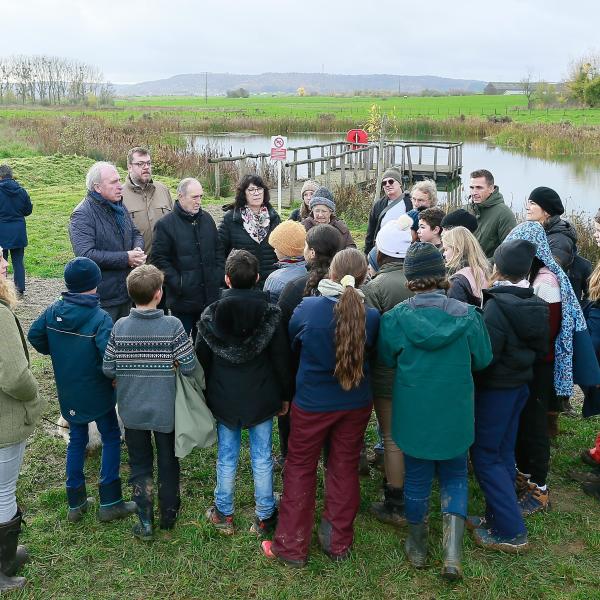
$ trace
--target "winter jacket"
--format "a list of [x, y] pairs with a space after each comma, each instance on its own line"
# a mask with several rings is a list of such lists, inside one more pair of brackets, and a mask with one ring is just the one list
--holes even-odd
[[301, 207], [298, 207], [291, 212], [289, 218], [288, 216], [288, 220], [294, 220], [292, 221], [302, 222], [303, 218], [301, 214]]
[[[335, 333], [336, 323], [334, 313], [337, 298], [319, 296], [321, 297], [305, 297], [293, 313], [288, 329], [292, 350], [298, 353], [300, 358], [296, 379], [296, 389], [294, 401], [301, 409], [310, 412], [325, 412], [356, 409], [368, 406], [372, 400], [369, 371], [369, 357], [375, 345], [379, 323], [379, 313], [371, 307], [366, 307], [366, 317], [364, 326], [366, 331], [366, 342], [364, 366], [364, 376], [359, 386], [347, 391], [343, 390], [334, 374], [336, 362], [335, 341]], [[360, 328], [361, 322], [354, 325]]]
[[[588, 301], [585, 305], [583, 309], [588, 329], [596, 355], [597, 362], [600, 364], [600, 301]], [[582, 413], [583, 417], [589, 417], [600, 414], [600, 388], [592, 387], [581, 387], [584, 394], [584, 401]]]
[[131, 269], [128, 264], [128, 252], [137, 247], [144, 248], [144, 242], [142, 236], [132, 222], [129, 213], [125, 210], [125, 228], [122, 233], [119, 228], [113, 211], [88, 194], [77, 206], [72, 213], [69, 226], [70, 239], [75, 256], [85, 256], [97, 263], [102, 273], [102, 280], [98, 287], [101, 307], [115, 306], [129, 302], [126, 286], [126, 279]]
[[510, 285], [501, 285], [484, 290], [484, 301], [483, 318], [489, 334], [493, 353], [493, 360], [487, 368], [477, 373], [476, 380], [477, 387], [492, 388], [515, 388], [528, 383], [533, 379], [533, 363], [547, 355], [550, 345], [549, 304], [535, 295], [532, 287], [526, 288]]
[[[371, 210], [369, 218], [367, 231], [365, 239], [365, 254], [368, 254], [375, 244], [375, 238], [381, 227], [382, 220], [389, 208], [395, 205], [394, 201], [390, 203], [386, 195], [384, 197], [374, 203]], [[409, 193], [405, 193], [402, 197], [398, 199], [398, 202], [404, 202], [405, 206], [405, 212], [407, 213], [413, 209], [412, 201], [411, 201]]]
[[48, 403], [39, 395], [37, 383], [30, 369], [29, 358], [26, 342], [19, 322], [6, 303], [0, 300], [0, 441], [0, 448], [23, 442], [32, 432]]
[[294, 311], [304, 297], [304, 291], [309, 275], [306, 273], [288, 282], [281, 292], [277, 303], [282, 312], [282, 320], [287, 331], [288, 325]]
[[474, 234], [481, 246], [487, 258], [491, 259], [495, 250], [502, 242], [508, 234], [516, 225], [516, 219], [514, 214], [510, 208], [505, 204], [503, 197], [499, 190], [498, 186], [495, 186], [494, 192], [484, 201], [479, 204], [471, 202], [467, 208], [477, 219], [478, 225]]
[[151, 260], [165, 274], [166, 298], [167, 305], [174, 313], [193, 314], [200, 314], [207, 305], [218, 299], [220, 287], [224, 282], [223, 265], [219, 261], [221, 257], [219, 236], [212, 216], [201, 209], [196, 215], [192, 215], [183, 210], [177, 201], [172, 212], [157, 222], [154, 232], [154, 248]]
[[281, 324], [281, 314], [278, 307], [268, 302], [268, 295], [259, 290], [229, 289], [223, 292], [222, 298], [205, 309], [198, 324], [199, 335], [196, 340], [196, 353], [205, 372], [207, 383], [206, 397], [208, 405], [216, 419], [232, 429], [252, 427], [269, 419], [281, 410], [282, 401], [290, 401], [289, 378], [290, 352], [285, 332]]
[[567, 221], [563, 219], [558, 215], [551, 216], [543, 225], [546, 234], [552, 255], [561, 267], [567, 272], [572, 264], [576, 252], [577, 234], [573, 226]]
[[243, 249], [252, 253], [259, 260], [259, 273], [260, 277], [257, 287], [262, 288], [266, 279], [276, 268], [277, 258], [273, 249], [268, 242], [268, 238], [271, 232], [281, 221], [280, 217], [273, 207], [269, 209], [270, 224], [267, 234], [260, 244], [250, 237], [244, 228], [240, 209], [229, 206], [222, 207], [226, 212], [218, 228], [218, 232], [221, 243], [219, 262], [223, 264], [232, 249]]
[[0, 246], [5, 249], [22, 248], [27, 247], [28, 243], [26, 230], [25, 217], [32, 213], [32, 204], [29, 196], [26, 190], [22, 187], [13, 179], [0, 179]]
[[109, 315], [99, 307], [99, 297], [95, 294], [65, 293], [36, 319], [28, 333], [28, 340], [37, 351], [51, 356], [56, 383], [61, 414], [68, 422], [79, 423], [89, 423], [106, 414], [115, 406], [116, 400], [111, 381], [105, 377], [102, 371], [102, 361], [113, 323]]
[[479, 370], [487, 366], [492, 359], [490, 341], [480, 312], [474, 307], [447, 297], [443, 293], [433, 292], [418, 294], [400, 304], [382, 316], [378, 344], [378, 358], [387, 366], [396, 370], [393, 392], [392, 427], [392, 438], [403, 451], [413, 457], [431, 460], [447, 460], [467, 451], [474, 439], [474, 388], [472, 370]]
[[482, 297], [474, 294], [473, 290], [473, 286], [477, 287], [476, 282], [474, 278], [472, 269], [469, 267], [465, 267], [449, 277], [450, 288], [448, 289], [447, 296], [477, 307], [482, 307]]
[[588, 260], [579, 255], [576, 250], [573, 261], [569, 269], [567, 274], [575, 295], [581, 305], [586, 301], [588, 294], [589, 279], [592, 273], [593, 269], [592, 263]]
[[[340, 233], [342, 237], [342, 242], [341, 249], [350, 248], [356, 248], [356, 244], [353, 239], [348, 227], [344, 221], [332, 215], [331, 219], [329, 224], [337, 229]], [[319, 224], [315, 221], [313, 217], [309, 216], [301, 222], [307, 232], [313, 227]]]
[[270, 274], [266, 280], [263, 289], [265, 292], [269, 292], [271, 302], [277, 303], [282, 292], [288, 282], [294, 280], [307, 273], [305, 260], [294, 262], [277, 262], [277, 269]]
[[172, 211], [174, 204], [167, 186], [159, 182], [149, 181], [143, 188], [132, 181], [128, 174], [123, 187], [123, 202], [131, 217], [133, 223], [143, 236], [146, 254], [151, 255], [154, 229], [157, 222]]

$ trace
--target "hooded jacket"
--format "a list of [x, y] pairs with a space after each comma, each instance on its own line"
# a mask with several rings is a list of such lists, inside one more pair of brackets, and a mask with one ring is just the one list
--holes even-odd
[[99, 300], [97, 294], [79, 294], [64, 292], [60, 298], [46, 309], [32, 324], [28, 334], [28, 340], [37, 351], [51, 356], [56, 382], [61, 414], [68, 422], [79, 423], [88, 423], [106, 414], [115, 406], [116, 400], [111, 381], [102, 373], [102, 362], [112, 327], [112, 321], [109, 315], [99, 307]]
[[223, 292], [222, 298], [207, 307], [200, 318], [196, 343], [196, 354], [204, 370], [207, 382], [206, 398], [208, 405], [216, 419], [232, 429], [252, 427], [271, 418], [280, 411], [283, 401], [289, 401], [290, 350], [285, 332], [281, 323], [281, 310], [276, 306], [269, 303], [267, 294], [259, 290], [229, 289]]
[[0, 244], [4, 249], [23, 248], [28, 245], [25, 220], [25, 217], [32, 213], [32, 204], [29, 196], [26, 190], [13, 179], [0, 179]]
[[544, 357], [550, 349], [549, 304], [534, 294], [533, 288], [524, 288], [512, 285], [501, 285], [484, 290], [484, 321], [490, 337], [493, 355], [493, 360], [487, 368], [477, 374], [476, 381], [478, 387], [493, 388], [516, 388], [533, 380], [533, 364]]
[[441, 292], [419, 293], [382, 315], [378, 343], [378, 360], [396, 371], [392, 400], [392, 438], [403, 451], [413, 457], [431, 460], [444, 460], [456, 457], [467, 450], [474, 440], [474, 388], [472, 370], [481, 370], [492, 361], [490, 341], [480, 313], [474, 307], [447, 297]]
[[502, 195], [499, 191], [498, 186], [494, 186], [494, 191], [487, 199], [479, 204], [471, 202], [467, 209], [476, 216], [478, 225], [474, 234], [488, 259], [493, 258], [493, 253], [506, 237], [511, 230], [516, 226], [516, 218], [513, 212], [505, 203]]

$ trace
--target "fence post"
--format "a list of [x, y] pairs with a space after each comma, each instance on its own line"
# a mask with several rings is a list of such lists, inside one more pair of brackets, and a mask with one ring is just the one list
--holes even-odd
[[215, 198], [219, 198], [221, 194], [220, 170], [220, 163], [216, 161], [215, 166], [214, 174], [215, 180]]
[[[308, 178], [313, 180], [314, 176], [314, 163], [308, 163], [307, 168], [308, 166]], [[311, 147], [307, 148], [307, 159], [310, 160], [311, 158]]]
[[341, 187], [345, 186], [345, 166], [346, 168], [345, 161], [345, 154], [343, 154], [340, 158], [341, 179]]

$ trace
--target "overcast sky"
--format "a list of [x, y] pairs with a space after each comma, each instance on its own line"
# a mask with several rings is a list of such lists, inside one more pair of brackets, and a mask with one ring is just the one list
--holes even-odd
[[351, 74], [387, 73], [401, 75], [433, 75], [491, 81], [521, 80], [529, 71], [536, 80], [557, 81], [567, 74], [570, 61], [599, 47], [600, 0], [495, 0], [426, 0], [406, 2], [402, 0], [105, 0], [0, 0], [2, 23], [0, 38], [0, 56], [19, 54], [42, 54], [75, 58], [99, 67], [110, 82], [123, 83], [159, 79], [182, 73], [219, 72], [240, 73], [283, 72], [321, 72]]

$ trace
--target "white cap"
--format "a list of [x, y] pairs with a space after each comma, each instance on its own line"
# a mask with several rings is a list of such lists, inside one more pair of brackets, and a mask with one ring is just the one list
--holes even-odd
[[375, 243], [378, 251], [385, 255], [395, 258], [405, 258], [408, 249], [412, 242], [411, 226], [413, 225], [413, 219], [407, 215], [403, 215], [399, 218], [388, 222], [381, 228], [376, 237]]

